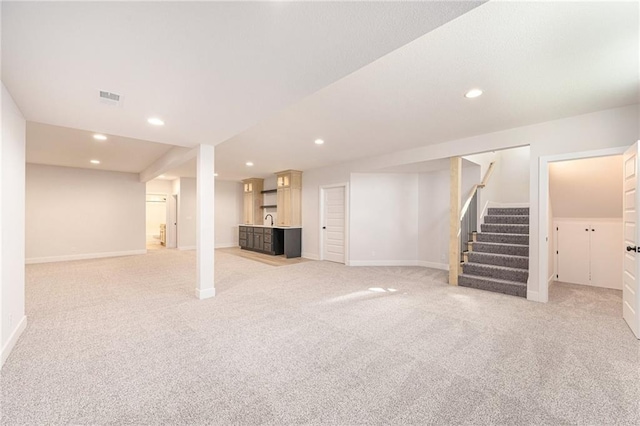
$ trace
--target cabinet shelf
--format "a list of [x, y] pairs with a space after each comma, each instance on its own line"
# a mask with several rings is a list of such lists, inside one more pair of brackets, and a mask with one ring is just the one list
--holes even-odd
[[263, 205], [259, 207], [263, 208], [277, 208], [277, 205], [273, 204], [275, 205]]
[[268, 190], [263, 190], [262, 189], [261, 194], [276, 193], [277, 191], [277, 189], [270, 189]]

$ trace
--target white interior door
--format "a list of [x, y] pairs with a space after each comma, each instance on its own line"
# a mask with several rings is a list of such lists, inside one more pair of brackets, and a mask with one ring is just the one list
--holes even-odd
[[323, 260], [326, 260], [345, 264], [345, 186], [340, 187], [328, 188], [323, 189], [323, 226], [322, 230], [323, 246]]
[[572, 221], [570, 222], [556, 222], [557, 260], [557, 280], [563, 282], [568, 283], [588, 285], [590, 281], [589, 260], [589, 223], [580, 221]]
[[640, 262], [637, 261], [637, 245], [640, 241], [637, 225], [639, 218], [637, 186], [638, 188], [638, 142], [627, 150], [624, 154], [623, 219], [624, 246], [622, 248], [624, 254], [623, 271], [623, 317], [635, 335], [640, 339], [640, 294], [638, 290], [638, 281]]

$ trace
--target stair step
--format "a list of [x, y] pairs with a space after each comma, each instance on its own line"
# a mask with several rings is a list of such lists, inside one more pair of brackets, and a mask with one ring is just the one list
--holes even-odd
[[529, 245], [529, 236], [524, 234], [515, 234], [483, 232], [484, 233], [476, 233], [476, 241], [481, 242], [501, 243]]
[[503, 208], [488, 208], [487, 215], [529, 215], [529, 207], [505, 207]]
[[490, 253], [474, 252], [472, 251], [467, 254], [469, 263], [473, 263], [502, 266], [506, 267], [524, 269], [528, 269], [529, 260], [528, 257], [511, 255]]
[[481, 232], [499, 233], [516, 234], [529, 234], [529, 225], [513, 224], [481, 224]]
[[529, 215], [487, 215], [484, 219], [484, 223], [501, 224], [529, 224]]
[[458, 285], [460, 286], [484, 290], [506, 294], [521, 297], [526, 297], [527, 286], [523, 283], [506, 280], [496, 279], [479, 276], [463, 274], [458, 277]]
[[[519, 256], [528, 256], [529, 250], [528, 245], [482, 242], [477, 241], [472, 243], [472, 251], [482, 253], [491, 253], [512, 255]], [[504, 234], [497, 234], [500, 235], [506, 235]]]
[[528, 279], [529, 274], [527, 269], [514, 268], [501, 266], [468, 262], [463, 265], [463, 274], [480, 276], [517, 282], [526, 283]]

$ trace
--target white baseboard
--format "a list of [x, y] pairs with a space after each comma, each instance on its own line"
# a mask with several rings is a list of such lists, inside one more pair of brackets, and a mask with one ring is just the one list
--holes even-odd
[[351, 260], [349, 266], [418, 266], [417, 261], [413, 260]]
[[448, 264], [444, 264], [435, 262], [422, 261], [418, 260], [352, 260], [349, 262], [349, 266], [417, 266], [437, 269], [444, 270], [448, 270], [449, 268]]
[[201, 300], [213, 297], [215, 296], [215, 288], [211, 287], [212, 288], [202, 289], [196, 288], [196, 297]]
[[183, 251], [191, 250], [195, 250], [198, 248], [195, 246], [181, 246], [177, 247], [178, 250]]
[[135, 250], [115, 252], [95, 253], [90, 253], [73, 255], [53, 256], [49, 257], [29, 258], [25, 260], [25, 264], [32, 264], [45, 263], [69, 261], [80, 260], [125, 256], [146, 254], [148, 250], [145, 249], [141, 250]]
[[415, 266], [418, 266], [435, 269], [443, 270], [448, 271], [449, 269], [449, 265], [447, 264], [435, 262], [425, 261], [417, 261]]
[[237, 242], [231, 242], [229, 243], [216, 243], [215, 246], [216, 249], [221, 248], [230, 248], [239, 247], [239, 243]]
[[2, 349], [0, 365], [0, 369], [2, 367], [9, 356], [15, 345], [26, 328], [27, 324], [27, 317], [23, 316], [17, 326], [11, 334], [7, 342]]
[[527, 289], [527, 300], [532, 301], [539, 302], [539, 292], [535, 291], [530, 291], [532, 290]]
[[554, 280], [555, 282], [555, 274], [551, 274], [549, 278], [548, 279], [547, 286], [549, 287]]
[[302, 254], [301, 252], [301, 257], [312, 260], [320, 260], [320, 258], [317, 254], [307, 253], [303, 252]]

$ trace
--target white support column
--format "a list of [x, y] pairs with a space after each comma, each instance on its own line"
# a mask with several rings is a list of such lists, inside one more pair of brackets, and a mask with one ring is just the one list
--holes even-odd
[[197, 148], [197, 170], [196, 174], [197, 182], [196, 232], [197, 258], [197, 280], [196, 295], [199, 299], [203, 299], [215, 296], [214, 275], [214, 250], [215, 246], [214, 223], [214, 202], [215, 188], [214, 165], [214, 146], [201, 144]]

